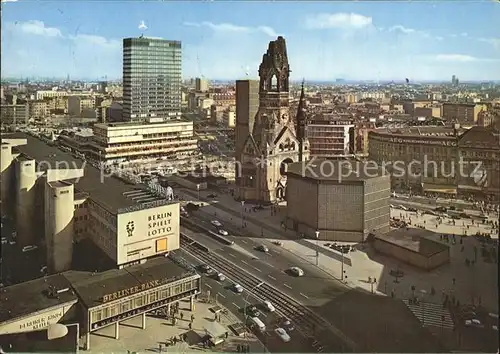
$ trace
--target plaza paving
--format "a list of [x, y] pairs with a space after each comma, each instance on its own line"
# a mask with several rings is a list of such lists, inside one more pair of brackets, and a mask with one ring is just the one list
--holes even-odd
[[[90, 350], [86, 353], [118, 352], [122, 353], [133, 352], [170, 352], [181, 353], [197, 351], [210, 351], [199, 344], [201, 338], [205, 336], [205, 326], [210, 322], [214, 321], [214, 314], [208, 309], [215, 305], [195, 301], [195, 309], [192, 313], [189, 309], [189, 301], [181, 302], [180, 309], [184, 316], [182, 321], [177, 314], [177, 325], [172, 325], [172, 321], [164, 318], [148, 316], [146, 320], [146, 329], [141, 329], [141, 316], [121, 322], [119, 330], [119, 339], [114, 338], [115, 332], [114, 325], [104, 328], [93, 333], [90, 340]], [[253, 334], [247, 334], [246, 341], [235, 335], [228, 328], [229, 336], [222, 346], [218, 346], [214, 351], [235, 352], [237, 344], [250, 344], [252, 352], [265, 352], [262, 345]], [[221, 315], [220, 324], [226, 327], [239, 321], [234, 315], [229, 312]], [[177, 344], [166, 347], [166, 343], [174, 336], [178, 337], [184, 333], [188, 334], [186, 342], [177, 342]], [[191, 330], [189, 326], [191, 314], [195, 316]]]

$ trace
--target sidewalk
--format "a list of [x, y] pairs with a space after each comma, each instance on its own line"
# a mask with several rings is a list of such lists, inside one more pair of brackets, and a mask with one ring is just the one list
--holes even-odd
[[[319, 268], [339, 280], [343, 269], [347, 277], [346, 286], [362, 288], [366, 291], [376, 293], [389, 295], [393, 290], [398, 298], [409, 298], [412, 294], [411, 286], [419, 290], [424, 288], [428, 293], [433, 286], [439, 295], [428, 301], [441, 302], [441, 292], [453, 292], [460, 303], [470, 303], [472, 298], [481, 297], [483, 305], [493, 311], [498, 311], [497, 290], [496, 284], [497, 264], [486, 263], [480, 258], [474, 267], [465, 267], [465, 258], [473, 259], [473, 248], [482, 248], [473, 237], [464, 237], [464, 251], [461, 253], [461, 244], [450, 245], [451, 263], [431, 272], [422, 272], [417, 269], [402, 264], [394, 259], [376, 254], [366, 245], [357, 245], [358, 251], [344, 255], [344, 265], [342, 270], [342, 254], [324, 246], [326, 241], [299, 239], [295, 233], [279, 228], [280, 215], [271, 216], [269, 209], [244, 213], [245, 230], [255, 237], [263, 237], [269, 240], [280, 239], [285, 250], [316, 266], [316, 258]], [[415, 213], [410, 213], [400, 210], [391, 210], [391, 216], [398, 218], [402, 216], [408, 221], [411, 217], [413, 227], [421, 225], [434, 232], [461, 235], [468, 224], [467, 234], [472, 235], [478, 232], [490, 233], [491, 226], [476, 223], [472, 224], [471, 220], [457, 220], [455, 226], [448, 224], [446, 219], [442, 224], [436, 223], [434, 216], [426, 215], [415, 217]], [[200, 210], [224, 222], [241, 225], [241, 204], [233, 200], [229, 194], [218, 195], [217, 202], [204, 198], [205, 193], [199, 193], [202, 200], [213, 204], [207, 204]], [[406, 274], [398, 283], [393, 283], [389, 270], [399, 268]], [[377, 279], [379, 283], [373, 285], [368, 281], [368, 277]], [[233, 209], [223, 205], [223, 203], [232, 203]], [[276, 224], [268, 227], [261, 226], [272, 222]], [[455, 285], [451, 282], [455, 278]], [[282, 239], [286, 235], [288, 239]]]
[[[197, 351], [211, 351], [200, 344], [201, 339], [205, 336], [205, 327], [209, 322], [213, 322], [215, 315], [208, 309], [216, 305], [196, 301], [194, 313], [188, 310], [189, 302], [181, 302], [180, 310], [183, 314], [183, 321], [178, 314], [177, 325], [172, 325], [171, 320], [159, 317], [147, 316], [146, 323], [146, 329], [141, 330], [141, 318], [134, 318], [121, 322], [119, 329], [120, 339], [114, 339], [114, 326], [109, 326], [91, 334], [90, 351], [82, 351], [82, 353], [127, 352], [168, 352], [183, 353]], [[213, 351], [235, 352], [237, 344], [247, 344], [251, 346], [251, 352], [266, 352], [265, 348], [253, 334], [247, 334], [245, 342], [243, 337], [236, 336], [227, 326], [240, 322], [232, 312], [222, 314], [219, 323], [227, 329], [229, 336], [222, 346], [217, 346]], [[172, 337], [180, 337], [184, 332], [187, 336], [186, 342], [179, 341], [174, 345], [166, 346]], [[189, 326], [191, 313], [195, 316], [191, 330]]]

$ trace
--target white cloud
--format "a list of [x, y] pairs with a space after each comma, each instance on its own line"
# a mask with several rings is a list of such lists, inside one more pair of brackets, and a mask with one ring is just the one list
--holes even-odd
[[68, 38], [74, 41], [84, 44], [96, 45], [98, 46], [112, 48], [118, 48], [121, 46], [121, 42], [119, 40], [109, 39], [106, 38], [101, 36], [85, 34], [79, 34], [75, 36], [70, 35]]
[[15, 30], [17, 29], [27, 34], [31, 34], [36, 35], [50, 37], [61, 37], [63, 36], [61, 32], [58, 28], [52, 27], [46, 27], [44, 22], [36, 20], [33, 20], [25, 22], [17, 22], [9, 24], [9, 27]]
[[478, 38], [478, 41], [487, 43], [491, 44], [494, 48], [499, 49], [500, 49], [500, 38]]
[[389, 28], [389, 32], [399, 32], [407, 34], [410, 34], [417, 33], [417, 30], [409, 28], [407, 28], [401, 25], [397, 25]]
[[206, 21], [200, 23], [188, 22], [184, 22], [184, 26], [197, 27], [208, 27], [215, 31], [220, 32], [230, 32], [243, 33], [260, 32], [272, 37], [276, 37], [280, 35], [272, 28], [268, 26], [249, 27], [236, 25], [229, 23], [218, 23], [218, 24]]
[[331, 28], [354, 29], [358, 29], [367, 27], [372, 25], [373, 21], [371, 17], [366, 16], [354, 13], [335, 13], [331, 14], [325, 13], [321, 13], [313, 16], [309, 16], [306, 20], [306, 27], [313, 29], [327, 29]]
[[17, 2], [19, 0], [1, 0], [1, 3], [13, 2]]
[[439, 54], [434, 57], [434, 59], [438, 61], [455, 62], [462, 62], [460, 63], [467, 62], [472, 62], [479, 61], [480, 59], [469, 55], [459, 54]]

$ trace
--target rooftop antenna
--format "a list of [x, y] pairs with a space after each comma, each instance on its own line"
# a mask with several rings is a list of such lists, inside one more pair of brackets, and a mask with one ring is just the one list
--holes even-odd
[[[138, 27], [139, 30], [144, 31], [148, 29], [148, 27], [146, 25], [144, 20], [141, 20], [141, 21]], [[144, 37], [144, 33], [141, 33], [140, 39]]]

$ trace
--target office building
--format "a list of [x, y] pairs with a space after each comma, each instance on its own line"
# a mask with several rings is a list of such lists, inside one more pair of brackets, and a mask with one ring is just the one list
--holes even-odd
[[[488, 195], [496, 198], [500, 198], [500, 135], [498, 129], [491, 127], [480, 127], [476, 126], [469, 129], [454, 129], [450, 127], [419, 127], [394, 130], [383, 128], [375, 129], [369, 132], [369, 158], [380, 164], [385, 164], [390, 173], [392, 166], [387, 164], [392, 161], [398, 161], [404, 169], [403, 173], [391, 174], [392, 188], [414, 189], [412, 190], [452, 195], [460, 194], [465, 195], [469, 194]], [[459, 172], [461, 168], [465, 172], [462, 177]], [[481, 168], [476, 169], [478, 162]], [[427, 171], [423, 170], [427, 165]]]
[[123, 117], [125, 121], [139, 122], [144, 121], [148, 118], [157, 118], [164, 120], [180, 118], [181, 114], [181, 77], [182, 63], [181, 42], [168, 40], [142, 37], [136, 38], [127, 38], [123, 40]]
[[376, 231], [384, 233], [389, 231], [390, 209], [390, 176], [382, 170], [380, 166], [370, 165], [355, 161], [337, 161], [317, 159], [312, 159], [304, 163], [293, 163], [288, 165], [287, 178], [287, 199], [286, 222], [287, 228], [292, 229], [309, 238], [315, 238], [317, 230], [319, 240], [355, 242], [363, 242], [367, 237], [369, 233]]
[[209, 90], [209, 81], [203, 78], [196, 78], [195, 81], [195, 88], [196, 92], [208, 92]]
[[354, 134], [354, 123], [352, 120], [344, 119], [326, 119], [326, 117], [319, 117], [317, 118], [313, 118], [308, 122], [307, 131], [307, 136], [310, 146], [310, 154], [315, 157], [324, 158], [349, 155], [354, 153], [354, 145], [355, 141]]
[[462, 124], [467, 124], [471, 125], [476, 123], [478, 119], [478, 116], [481, 111], [487, 111], [487, 105], [483, 104], [469, 103], [443, 103], [442, 110], [442, 118], [450, 122], [456, 122]]
[[23, 104], [9, 104], [1, 106], [1, 124], [14, 124], [12, 125], [21, 124], [27, 124], [29, 117], [29, 103]]

